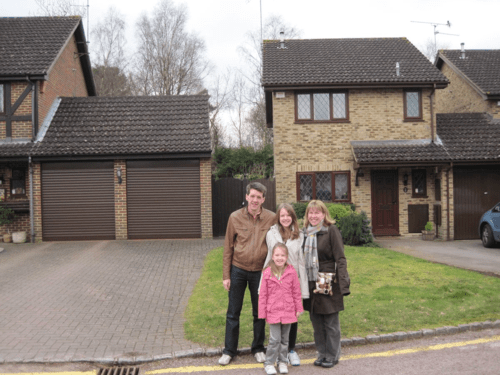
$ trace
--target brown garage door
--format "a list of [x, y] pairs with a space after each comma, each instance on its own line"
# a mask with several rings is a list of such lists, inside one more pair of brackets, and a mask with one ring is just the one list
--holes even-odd
[[129, 239], [166, 238], [201, 238], [201, 208], [200, 185], [200, 169], [199, 160], [162, 160], [158, 161], [127, 161], [127, 199], [128, 235]]
[[454, 227], [455, 239], [460, 240], [479, 238], [478, 227], [479, 220], [484, 212], [491, 208], [500, 201], [500, 166], [493, 167], [475, 168], [454, 167]]
[[42, 212], [43, 240], [49, 241], [62, 240], [92, 240], [115, 239], [114, 187], [113, 162], [70, 162], [68, 163], [43, 163], [42, 168]]

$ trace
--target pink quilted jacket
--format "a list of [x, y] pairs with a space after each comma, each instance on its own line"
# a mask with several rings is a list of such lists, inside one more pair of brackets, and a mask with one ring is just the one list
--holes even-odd
[[297, 318], [296, 313], [303, 311], [300, 285], [297, 273], [293, 266], [288, 265], [279, 281], [272, 273], [270, 266], [263, 271], [259, 297], [258, 316], [261, 319], [265, 319], [270, 324], [275, 324], [279, 323], [286, 324], [297, 322]]

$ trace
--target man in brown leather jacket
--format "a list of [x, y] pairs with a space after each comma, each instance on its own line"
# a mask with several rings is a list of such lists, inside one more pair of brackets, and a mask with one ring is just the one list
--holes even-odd
[[226, 233], [223, 258], [223, 286], [229, 293], [229, 299], [226, 322], [225, 346], [222, 357], [218, 360], [220, 365], [227, 365], [237, 353], [239, 334], [239, 320], [246, 288], [248, 283], [252, 302], [254, 339], [252, 343], [251, 350], [258, 362], [265, 362], [264, 346], [265, 330], [265, 319], [258, 319], [258, 291], [261, 274], [267, 254], [266, 235], [275, 217], [274, 213], [262, 207], [267, 190], [265, 186], [259, 183], [253, 182], [246, 187], [246, 198], [248, 206], [233, 212], [229, 219]]

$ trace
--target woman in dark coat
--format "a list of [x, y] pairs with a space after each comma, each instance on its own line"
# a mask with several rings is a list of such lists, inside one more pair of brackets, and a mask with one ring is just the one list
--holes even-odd
[[[341, 350], [340, 343], [341, 331], [340, 333], [339, 311], [344, 310], [343, 297], [350, 294], [349, 287], [350, 283], [342, 238], [324, 203], [318, 200], [313, 200], [308, 204], [305, 215], [304, 226], [305, 241], [303, 246], [306, 270], [309, 280], [310, 298], [303, 301], [305, 310], [309, 311], [311, 320], [314, 330], [314, 336], [318, 357], [313, 365], [330, 368], [337, 364], [339, 359]], [[335, 273], [331, 286], [332, 295], [329, 293], [325, 294], [324, 290], [318, 291], [316, 283], [318, 279], [318, 273]], [[323, 276], [322, 283], [332, 275], [319, 274]]]

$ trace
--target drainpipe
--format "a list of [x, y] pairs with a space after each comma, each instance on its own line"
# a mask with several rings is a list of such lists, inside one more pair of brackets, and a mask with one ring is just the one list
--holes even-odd
[[430, 101], [431, 120], [431, 142], [434, 143], [434, 113], [433, 104], [434, 96], [436, 88], [436, 84], [434, 84], [433, 87], [431, 94], [429, 95]]
[[31, 156], [29, 156], [29, 164], [30, 186], [29, 204], [30, 210], [30, 231], [31, 243], [35, 243], [34, 219], [33, 188], [33, 167], [32, 163]]
[[452, 168], [452, 163], [450, 163], [450, 168], [448, 168], [446, 172], [447, 188], [447, 241], [450, 241], [450, 197], [449, 184], [449, 173]]

